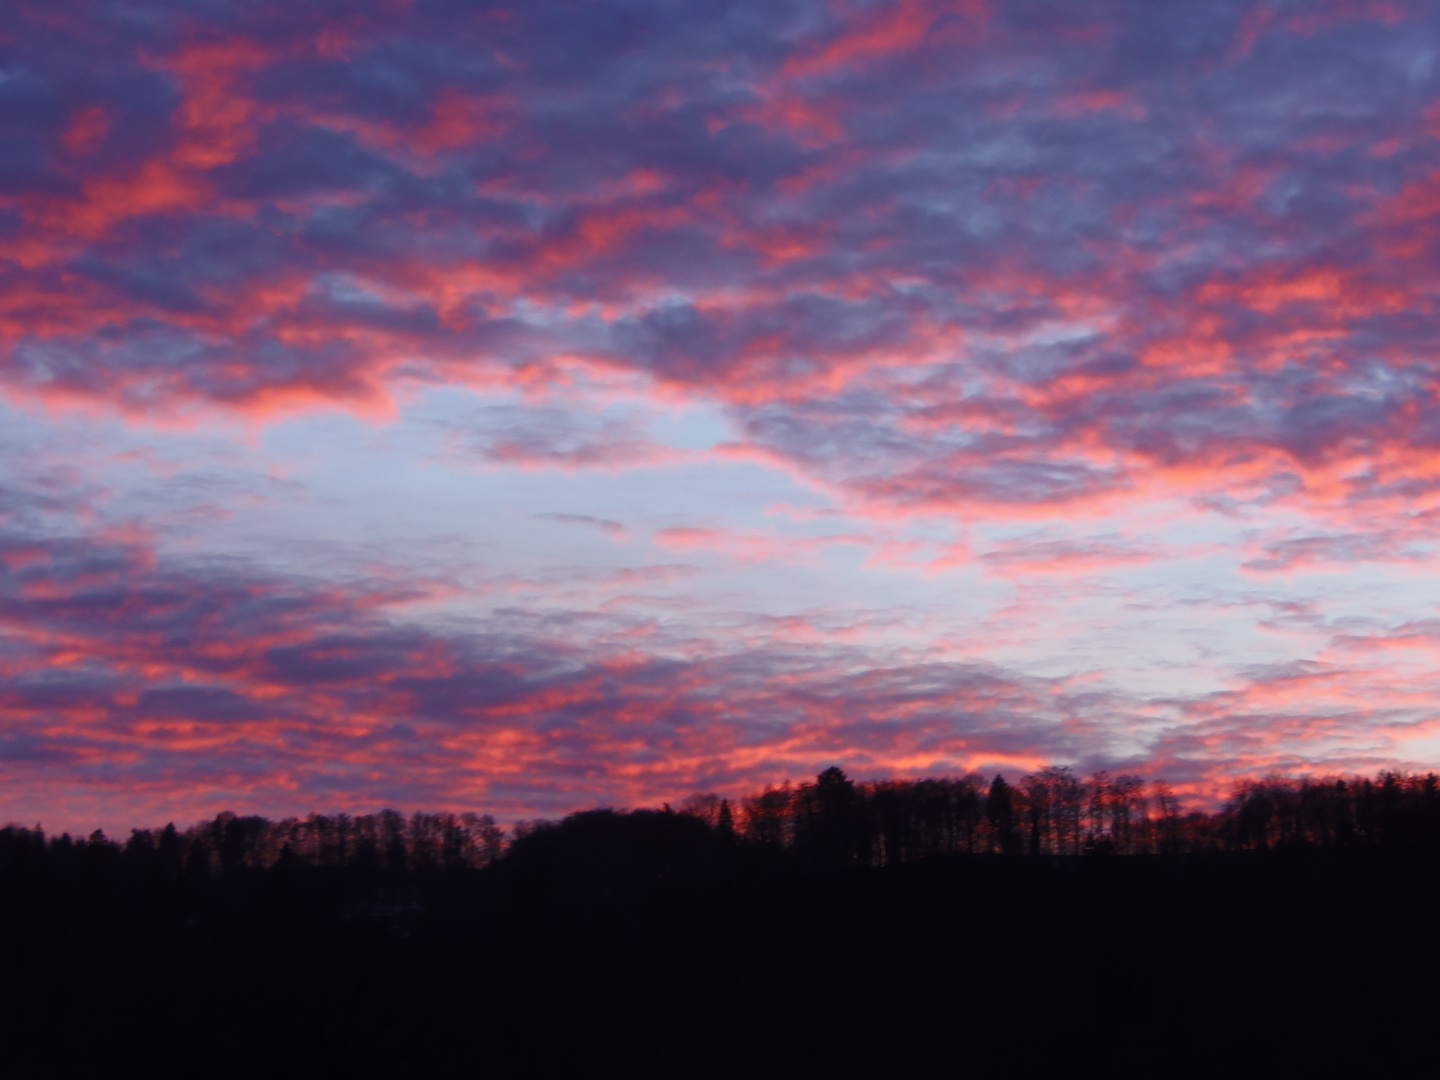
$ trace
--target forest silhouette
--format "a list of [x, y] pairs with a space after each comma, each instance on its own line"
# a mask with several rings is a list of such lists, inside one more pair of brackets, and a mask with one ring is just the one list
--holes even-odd
[[554, 1076], [607, 1065], [638, 1075], [705, 1076], [1015, 1069], [1026, 1073], [1087, 1063], [1099, 1068], [1186, 1073], [1236, 1064], [1280, 1068], [1427, 1048], [1437, 995], [1440, 798], [1436, 775], [1248, 781], [1215, 813], [1185, 812], [1166, 784], [1052, 767], [1009, 784], [1000, 776], [855, 783], [837, 768], [734, 801], [704, 794], [660, 810], [594, 810], [505, 830], [479, 814], [338, 815], [276, 821], [227, 813], [189, 828], [136, 829], [121, 843], [98, 833], [79, 839], [12, 825], [0, 831], [0, 989], [8, 1076], [103, 1074], [123, 1063], [155, 1076]]

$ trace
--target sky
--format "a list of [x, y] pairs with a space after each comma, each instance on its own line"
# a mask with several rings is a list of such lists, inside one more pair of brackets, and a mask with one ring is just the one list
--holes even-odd
[[860, 778], [1026, 772], [1047, 764], [1142, 773], [1204, 806], [1246, 777], [1440, 766], [1440, 400], [1440, 6], [1411, 0], [526, 1], [12, 0], [0, 7], [0, 819], [75, 829], [192, 821], [214, 813], [472, 809], [510, 820], [749, 791], [837, 764]]

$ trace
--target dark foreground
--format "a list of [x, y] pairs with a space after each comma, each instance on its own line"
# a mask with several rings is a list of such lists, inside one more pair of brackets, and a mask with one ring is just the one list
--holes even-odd
[[580, 1075], [605, 1064], [635, 1075], [963, 1075], [996, 1066], [1024, 1076], [1061, 1069], [1142, 1075], [1322, 1068], [1357, 1058], [1384, 1071], [1431, 1047], [1436, 1025], [1440, 865], [1432, 853], [1371, 851], [1055, 857], [942, 856], [884, 869], [839, 866], [723, 836], [691, 816], [594, 812], [526, 837], [490, 868], [395, 872], [363, 867], [278, 866], [200, 875], [103, 844], [51, 850], [10, 839], [1, 870], [4, 1073], [11, 1076], [113, 1075], [123, 1064], [146, 1075], [343, 1077]]

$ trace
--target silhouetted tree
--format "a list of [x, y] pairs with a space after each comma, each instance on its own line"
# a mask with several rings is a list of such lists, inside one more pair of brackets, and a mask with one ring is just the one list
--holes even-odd
[[1158, 813], [1159, 845], [1162, 852], [1169, 854], [1178, 853], [1181, 849], [1180, 822], [1180, 811], [1179, 804], [1169, 784], [1163, 781], [1157, 781], [1152, 784], [1152, 790]]
[[712, 828], [717, 827], [721, 802], [720, 796], [712, 793], [692, 795], [686, 798], [682, 804], [680, 812], [700, 819]]
[[832, 863], [862, 861], [868, 863], [870, 858], [869, 839], [864, 802], [855, 785], [839, 767], [833, 766], [819, 773], [814, 784], [803, 785], [796, 791], [793, 814], [796, 846], [798, 850]]
[[728, 800], [722, 799], [717, 822], [717, 830], [721, 837], [727, 841], [735, 839], [735, 831], [733, 815]]
[[404, 871], [408, 866], [405, 820], [400, 814], [393, 810], [386, 809], [378, 815], [377, 828], [377, 838], [384, 853], [386, 868], [393, 872]]
[[793, 792], [788, 781], [778, 788], [767, 787], [758, 795], [747, 797], [743, 802], [746, 838], [762, 844], [777, 847], [788, 845], [791, 838]]
[[1011, 789], [1000, 773], [996, 775], [990, 786], [986, 802], [986, 814], [991, 830], [992, 842], [998, 844], [1000, 850], [1008, 854], [1014, 853], [1016, 849], [1014, 814], [1014, 802]]
[[1022, 777], [1020, 787], [1029, 834], [1029, 851], [1032, 856], [1054, 850], [1051, 839], [1052, 825], [1052, 795], [1047, 771]]
[[1117, 851], [1124, 854], [1136, 853], [1144, 839], [1147, 808], [1144, 792], [1144, 782], [1141, 777], [1131, 774], [1120, 774], [1110, 781], [1105, 801], [1109, 835]]

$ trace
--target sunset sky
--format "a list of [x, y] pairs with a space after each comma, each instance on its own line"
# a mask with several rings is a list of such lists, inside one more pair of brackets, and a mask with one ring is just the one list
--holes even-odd
[[11, 0], [0, 12], [0, 819], [74, 829], [192, 821], [208, 813], [472, 809], [514, 819], [750, 790], [838, 763], [858, 778], [1029, 771], [1051, 762], [1166, 778], [1198, 807], [1246, 776], [1440, 766], [1440, 5], [1412, 0], [1043, 0], [475, 3], [456, 0]]

